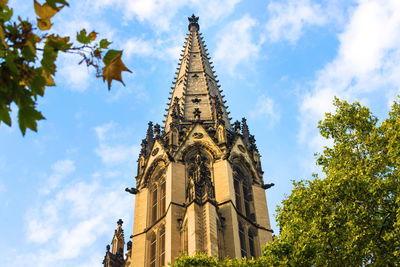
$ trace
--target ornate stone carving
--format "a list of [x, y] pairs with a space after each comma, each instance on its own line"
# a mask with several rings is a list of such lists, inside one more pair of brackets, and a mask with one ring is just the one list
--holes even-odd
[[214, 199], [215, 197], [214, 187], [211, 180], [211, 172], [209, 168], [207, 158], [203, 157], [199, 151], [197, 154], [189, 159], [188, 177], [189, 179], [186, 192], [186, 198], [188, 202], [195, 200], [201, 203], [202, 202], [208, 199]]
[[154, 129], [155, 138], [156, 137], [160, 137], [159, 136], [161, 132], [161, 128], [159, 124], [155, 124]]
[[198, 120], [196, 121], [200, 120], [200, 116], [201, 112], [199, 108], [195, 108], [194, 112], [193, 112], [195, 120]]
[[240, 134], [241, 128], [240, 122], [239, 121], [235, 121], [234, 124], [234, 129], [237, 134]]
[[157, 146], [157, 148], [153, 150], [152, 155], [153, 156], [157, 155], [158, 151], [159, 153], [159, 149]]
[[190, 22], [188, 26], [189, 31], [193, 31], [191, 30], [198, 31], [199, 29], [199, 25], [198, 23], [199, 17], [196, 17], [193, 13], [191, 17], [188, 17], [189, 22]]
[[201, 133], [196, 132], [196, 133], [193, 134], [193, 137], [196, 139], [200, 139], [204, 137], [205, 136]]
[[222, 124], [224, 125], [225, 123], [223, 119], [223, 114], [221, 101], [219, 100], [218, 96], [214, 96], [212, 97], [213, 101], [213, 109], [215, 120], [217, 123]]
[[248, 143], [249, 141], [249, 130], [246, 119], [244, 118], [242, 118], [242, 135], [245, 142]]
[[243, 153], [245, 153], [246, 150], [245, 149], [243, 145], [239, 144], [238, 146], [239, 150]]

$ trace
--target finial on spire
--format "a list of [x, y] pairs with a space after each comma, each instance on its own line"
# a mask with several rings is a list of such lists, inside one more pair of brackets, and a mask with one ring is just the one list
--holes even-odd
[[188, 17], [189, 22], [190, 22], [188, 27], [189, 31], [199, 31], [199, 25], [198, 23], [199, 17], [196, 17], [193, 13], [191, 17]]
[[117, 222], [117, 224], [122, 226], [123, 222], [122, 219], [119, 219]]

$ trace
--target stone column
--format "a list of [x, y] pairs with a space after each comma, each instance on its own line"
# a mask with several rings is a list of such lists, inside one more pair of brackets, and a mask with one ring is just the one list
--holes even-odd
[[[270, 223], [265, 190], [263, 189], [258, 185], [253, 185], [252, 188], [253, 188], [254, 204], [256, 215], [256, 220], [259, 225], [267, 229], [271, 229]], [[258, 231], [258, 239], [260, 248], [264, 246], [267, 242], [272, 242], [272, 233], [268, 231], [260, 229]]]
[[144, 188], [139, 191], [136, 195], [135, 200], [134, 225], [132, 243], [132, 261], [139, 266], [145, 266], [146, 234], [144, 232], [146, 228], [148, 211], [148, 188]]

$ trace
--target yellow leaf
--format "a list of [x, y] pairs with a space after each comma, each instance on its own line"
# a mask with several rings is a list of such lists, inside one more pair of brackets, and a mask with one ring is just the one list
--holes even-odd
[[8, 46], [6, 42], [5, 41], [5, 37], [3, 27], [0, 27], [0, 36], [1, 42], [5, 48], [8, 48]]
[[50, 21], [49, 19], [41, 19], [37, 18], [37, 24], [40, 30], [45, 31], [49, 30], [52, 26], [53, 25]]
[[0, 0], [0, 3], [3, 4], [7, 4], [8, 2], [8, 0]]
[[97, 36], [97, 32], [92, 31], [89, 35], [88, 35], [91, 41], [95, 40]]
[[108, 85], [108, 89], [110, 90], [112, 80], [115, 80], [120, 81], [125, 87], [125, 84], [123, 83], [121, 75], [122, 71], [126, 71], [131, 72], [124, 64], [121, 59], [122, 53], [121, 51], [121, 54], [113, 59], [111, 62], [102, 69], [103, 73], [103, 81], [107, 81]]
[[55, 86], [55, 83], [53, 78], [50, 73], [45, 72], [47, 71], [42, 71], [42, 75], [45, 79], [46, 81], [46, 86]]
[[55, 9], [50, 6], [46, 3], [45, 3], [42, 5], [41, 5], [35, 0], [34, 1], [34, 8], [36, 13], [40, 19], [44, 20], [48, 20], [54, 16], [57, 12], [61, 10], [62, 7], [59, 7]]

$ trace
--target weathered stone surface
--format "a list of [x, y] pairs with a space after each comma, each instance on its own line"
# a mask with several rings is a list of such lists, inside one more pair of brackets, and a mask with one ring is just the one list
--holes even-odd
[[[174, 86], [163, 132], [158, 125], [150, 123], [139, 156], [136, 188], [127, 191], [136, 194], [133, 235], [126, 254], [125, 266], [161, 266], [173, 261], [182, 252], [192, 255], [200, 251], [213, 255], [236, 257], [240, 258], [244, 255], [257, 257], [261, 255], [261, 246], [272, 240], [268, 211], [260, 162], [260, 155], [255, 143], [255, 138], [250, 133], [245, 119], [231, 127], [230, 120], [209, 61], [199, 29], [196, 16], [191, 16], [188, 34]], [[106, 253], [105, 262], [118, 261], [119, 254], [114, 250]], [[113, 244], [119, 248], [122, 243], [114, 238]], [[253, 246], [249, 243], [254, 240]]]

